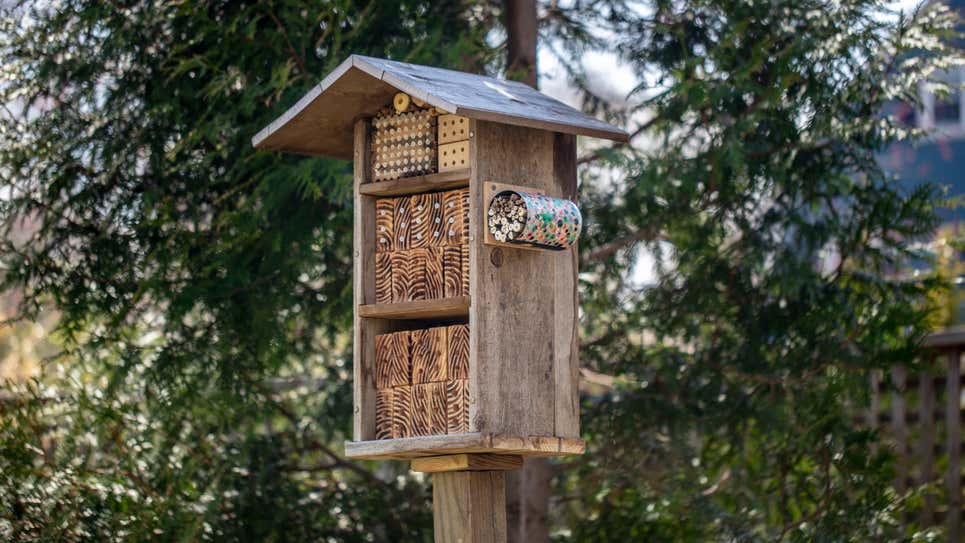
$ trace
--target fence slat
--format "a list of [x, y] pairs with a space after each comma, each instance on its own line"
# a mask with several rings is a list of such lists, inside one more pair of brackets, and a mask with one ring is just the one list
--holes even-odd
[[[933, 454], [935, 439], [935, 399], [933, 378], [931, 372], [932, 363], [928, 363], [918, 378], [919, 402], [919, 439], [917, 445], [917, 460], [919, 467], [919, 475], [918, 484], [927, 484], [933, 480]], [[934, 522], [935, 498], [932, 492], [927, 492], [924, 496], [924, 500], [921, 515], [921, 526], [929, 526]]]
[[961, 541], [962, 498], [961, 475], [961, 415], [960, 351], [957, 347], [948, 352], [946, 387], [946, 437], [948, 461], [948, 470], [946, 474], [947, 534], [947, 541]]
[[892, 417], [891, 415], [892, 434], [895, 444], [897, 460], [894, 487], [899, 494], [904, 494], [907, 489], [908, 465], [908, 433], [906, 423], [906, 400], [904, 394], [907, 372], [906, 366], [899, 364], [894, 367], [892, 374], [892, 379], [895, 389], [892, 394], [891, 405]]

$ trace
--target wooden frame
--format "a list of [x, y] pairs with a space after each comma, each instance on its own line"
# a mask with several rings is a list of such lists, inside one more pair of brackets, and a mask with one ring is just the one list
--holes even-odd
[[[370, 459], [401, 459], [448, 454], [481, 453], [527, 456], [581, 455], [585, 445], [579, 437], [577, 307], [576, 291], [577, 263], [575, 247], [561, 251], [532, 250], [499, 252], [504, 244], [515, 249], [526, 246], [488, 242], [485, 215], [490, 199], [499, 191], [513, 189], [569, 199], [576, 199], [576, 137], [534, 129], [470, 119], [469, 170], [374, 183], [367, 178], [369, 129], [366, 120], [356, 121], [355, 166], [355, 380], [354, 440], [346, 443], [346, 457]], [[451, 323], [469, 323], [468, 433], [375, 440], [374, 337], [381, 333]], [[375, 199], [389, 195], [398, 196], [469, 186], [468, 241], [468, 296], [402, 303], [375, 303]]]

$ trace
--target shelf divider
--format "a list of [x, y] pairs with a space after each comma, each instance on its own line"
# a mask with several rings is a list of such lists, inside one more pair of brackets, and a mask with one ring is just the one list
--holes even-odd
[[397, 320], [442, 318], [468, 316], [470, 301], [469, 295], [431, 300], [424, 300], [404, 302], [360, 305], [358, 309], [359, 316], [365, 318], [376, 318]]
[[462, 169], [438, 173], [383, 181], [364, 183], [359, 186], [359, 192], [364, 195], [381, 197], [386, 196], [394, 196], [415, 194], [425, 192], [469, 187], [470, 169]]

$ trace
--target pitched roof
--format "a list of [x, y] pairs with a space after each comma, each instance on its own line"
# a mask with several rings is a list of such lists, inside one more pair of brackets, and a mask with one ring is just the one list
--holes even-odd
[[472, 118], [627, 142], [627, 132], [572, 108], [522, 83], [455, 71], [357, 55], [352, 55], [301, 98], [296, 104], [254, 136], [251, 141], [255, 148], [347, 159], [352, 158], [353, 124], [356, 118], [374, 115], [391, 100], [394, 94], [401, 91], [448, 112]]

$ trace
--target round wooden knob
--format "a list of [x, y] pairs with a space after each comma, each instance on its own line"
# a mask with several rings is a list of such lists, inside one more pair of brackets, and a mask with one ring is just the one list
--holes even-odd
[[394, 106], [397, 113], [401, 113], [407, 110], [409, 106], [410, 102], [410, 97], [405, 93], [399, 93], [395, 94], [393, 102]]

